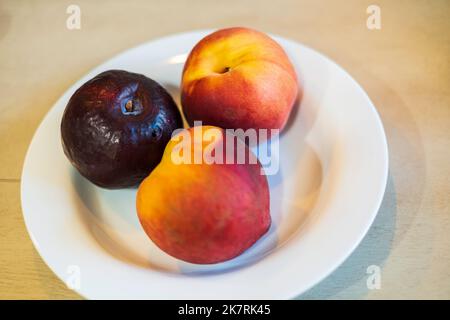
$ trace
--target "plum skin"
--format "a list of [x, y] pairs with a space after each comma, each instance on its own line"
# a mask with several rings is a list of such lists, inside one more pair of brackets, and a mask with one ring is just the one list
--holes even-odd
[[181, 115], [174, 101], [168, 92], [155, 81], [143, 75], [120, 70], [110, 70], [101, 73], [81, 86], [71, 97], [64, 112], [61, 123], [61, 136], [64, 153], [80, 174], [95, 184], [103, 188], [114, 189], [137, 186], [157, 165], [160, 161], [166, 145], [175, 129], [183, 127]]

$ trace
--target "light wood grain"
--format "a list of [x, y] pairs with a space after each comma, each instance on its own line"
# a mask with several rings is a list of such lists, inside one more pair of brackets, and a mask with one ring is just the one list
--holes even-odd
[[0, 229], [1, 238], [0, 245], [0, 272], [1, 276], [0, 281], [0, 299], [49, 299], [78, 298], [77, 294], [67, 288], [64, 283], [60, 281], [44, 263], [34, 248], [27, 232], [25, 226], [21, 213], [20, 200], [20, 182], [14, 181], [0, 182], [0, 204], [1, 202], [0, 213], [1, 220]]
[[[20, 176], [26, 149], [36, 128], [49, 108], [67, 88], [93, 67], [123, 50], [160, 36], [196, 29], [243, 25], [291, 38], [323, 52], [348, 70], [366, 90], [380, 113], [387, 133], [390, 153], [390, 177], [383, 205], [373, 226], [361, 244], [346, 262], [326, 279], [299, 298], [445, 298], [450, 299], [450, 212], [449, 207], [450, 147], [449, 138], [450, 116], [450, 18], [450, 1], [376, 1], [381, 8], [382, 29], [371, 31], [366, 28], [366, 9], [373, 1], [300, 1], [292, 0], [270, 1], [133, 1], [119, 2], [89, 1], [7, 1], [0, 2], [0, 218], [0, 298], [51, 299], [79, 297], [55, 277], [36, 252], [25, 229], [20, 206]], [[77, 3], [82, 9], [82, 29], [71, 32], [65, 28], [66, 6]], [[381, 266], [381, 290], [368, 290], [366, 268], [373, 264]]]

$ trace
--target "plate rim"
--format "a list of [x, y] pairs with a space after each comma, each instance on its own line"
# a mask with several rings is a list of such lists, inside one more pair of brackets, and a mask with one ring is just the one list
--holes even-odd
[[[327, 268], [327, 272], [324, 272], [308, 282], [302, 289], [295, 292], [285, 292], [281, 298], [274, 299], [291, 299], [306, 292], [330, 275], [346, 261], [363, 240], [378, 214], [384, 197], [387, 185], [389, 173], [389, 152], [386, 134], [381, 117], [378, 111], [363, 86], [346, 70], [325, 54], [316, 50], [309, 46], [297, 41], [272, 33], [267, 33], [278, 41], [280, 39], [293, 45], [300, 46], [311, 51], [325, 60], [343, 73], [348, 80], [351, 81], [364, 97], [370, 107], [370, 111], [374, 115], [381, 134], [378, 138], [382, 138], [381, 139], [383, 149], [382, 160], [379, 154], [383, 169], [381, 181], [377, 194], [374, 207], [371, 211], [370, 217], [365, 222], [364, 229], [359, 231], [358, 238], [345, 252], [340, 254], [340, 258]], [[52, 112], [57, 104], [61, 102], [70, 91], [78, 86], [86, 77], [119, 57], [130, 53], [154, 42], [188, 36], [197, 36], [203, 34], [208, 34], [218, 29], [197, 29], [193, 30], [169, 34], [149, 39], [144, 42], [115, 54], [111, 57], [97, 64], [94, 68], [90, 69], [64, 91], [48, 110], [35, 130], [29, 144], [24, 158], [21, 175], [20, 194], [22, 215], [29, 236], [36, 250], [41, 258], [57, 277], [61, 281], [66, 284], [65, 280], [43, 256], [42, 249], [31, 228], [25, 212], [24, 193], [24, 177], [27, 170], [31, 147], [35, 141], [39, 130]], [[75, 289], [74, 291], [84, 298], [91, 299], [98, 299], [95, 297], [89, 297], [80, 290]]]

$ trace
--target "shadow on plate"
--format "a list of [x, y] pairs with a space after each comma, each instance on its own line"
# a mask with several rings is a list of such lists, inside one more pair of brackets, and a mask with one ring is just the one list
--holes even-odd
[[[421, 207], [426, 180], [426, 157], [420, 131], [412, 113], [406, 103], [389, 84], [371, 73], [369, 68], [362, 68], [361, 72], [364, 74], [365, 83], [363, 83], [371, 97], [382, 119], [387, 138], [389, 151], [389, 173], [387, 185], [384, 197], [377, 216], [369, 231], [361, 243], [345, 262], [324, 280], [297, 298], [304, 299], [351, 298], [356, 299], [366, 296], [369, 291], [366, 284], [368, 266], [377, 265], [382, 269], [396, 243], [401, 243], [404, 236], [409, 230]], [[422, 247], [414, 247], [415, 252], [420, 252], [421, 262], [428, 263], [432, 260], [426, 258], [430, 253], [425, 241]], [[433, 230], [427, 230], [424, 225], [421, 229], [422, 234], [416, 234], [417, 238], [431, 239]], [[398, 204], [408, 201], [407, 208]], [[419, 280], [409, 277], [412, 282]], [[426, 264], [422, 267], [426, 270]], [[414, 199], [413, 203], [409, 199]]]
[[[149, 268], [160, 271], [168, 271], [154, 263], [130, 249], [129, 244], [120, 240], [116, 235], [119, 230], [114, 230], [114, 225], [111, 221], [121, 222], [128, 227], [128, 230], [133, 229], [139, 231], [140, 225], [136, 222], [137, 218], [131, 216], [129, 208], [125, 210], [120, 210], [130, 201], [120, 201], [121, 197], [116, 197], [115, 194], [121, 192], [135, 193], [136, 189], [116, 190], [99, 190], [100, 188], [96, 186], [80, 175], [76, 170], [72, 168], [72, 180], [77, 196], [78, 211], [81, 219], [96, 242], [109, 254], [115, 258], [126, 263], [131, 264], [145, 268]], [[104, 203], [109, 201], [112, 206], [119, 206], [112, 212], [104, 208]]]

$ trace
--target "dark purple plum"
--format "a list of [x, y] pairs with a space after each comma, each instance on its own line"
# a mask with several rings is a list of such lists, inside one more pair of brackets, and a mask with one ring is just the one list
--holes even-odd
[[143, 75], [120, 70], [112, 70], [101, 73], [81, 86], [73, 95], [69, 101], [64, 112], [61, 125], [61, 132], [63, 149], [65, 154], [80, 174], [98, 186], [113, 189], [137, 186], [153, 170], [160, 161], [166, 145], [175, 129], [183, 127], [180, 113], [175, 103], [169, 93], [155, 81]]

